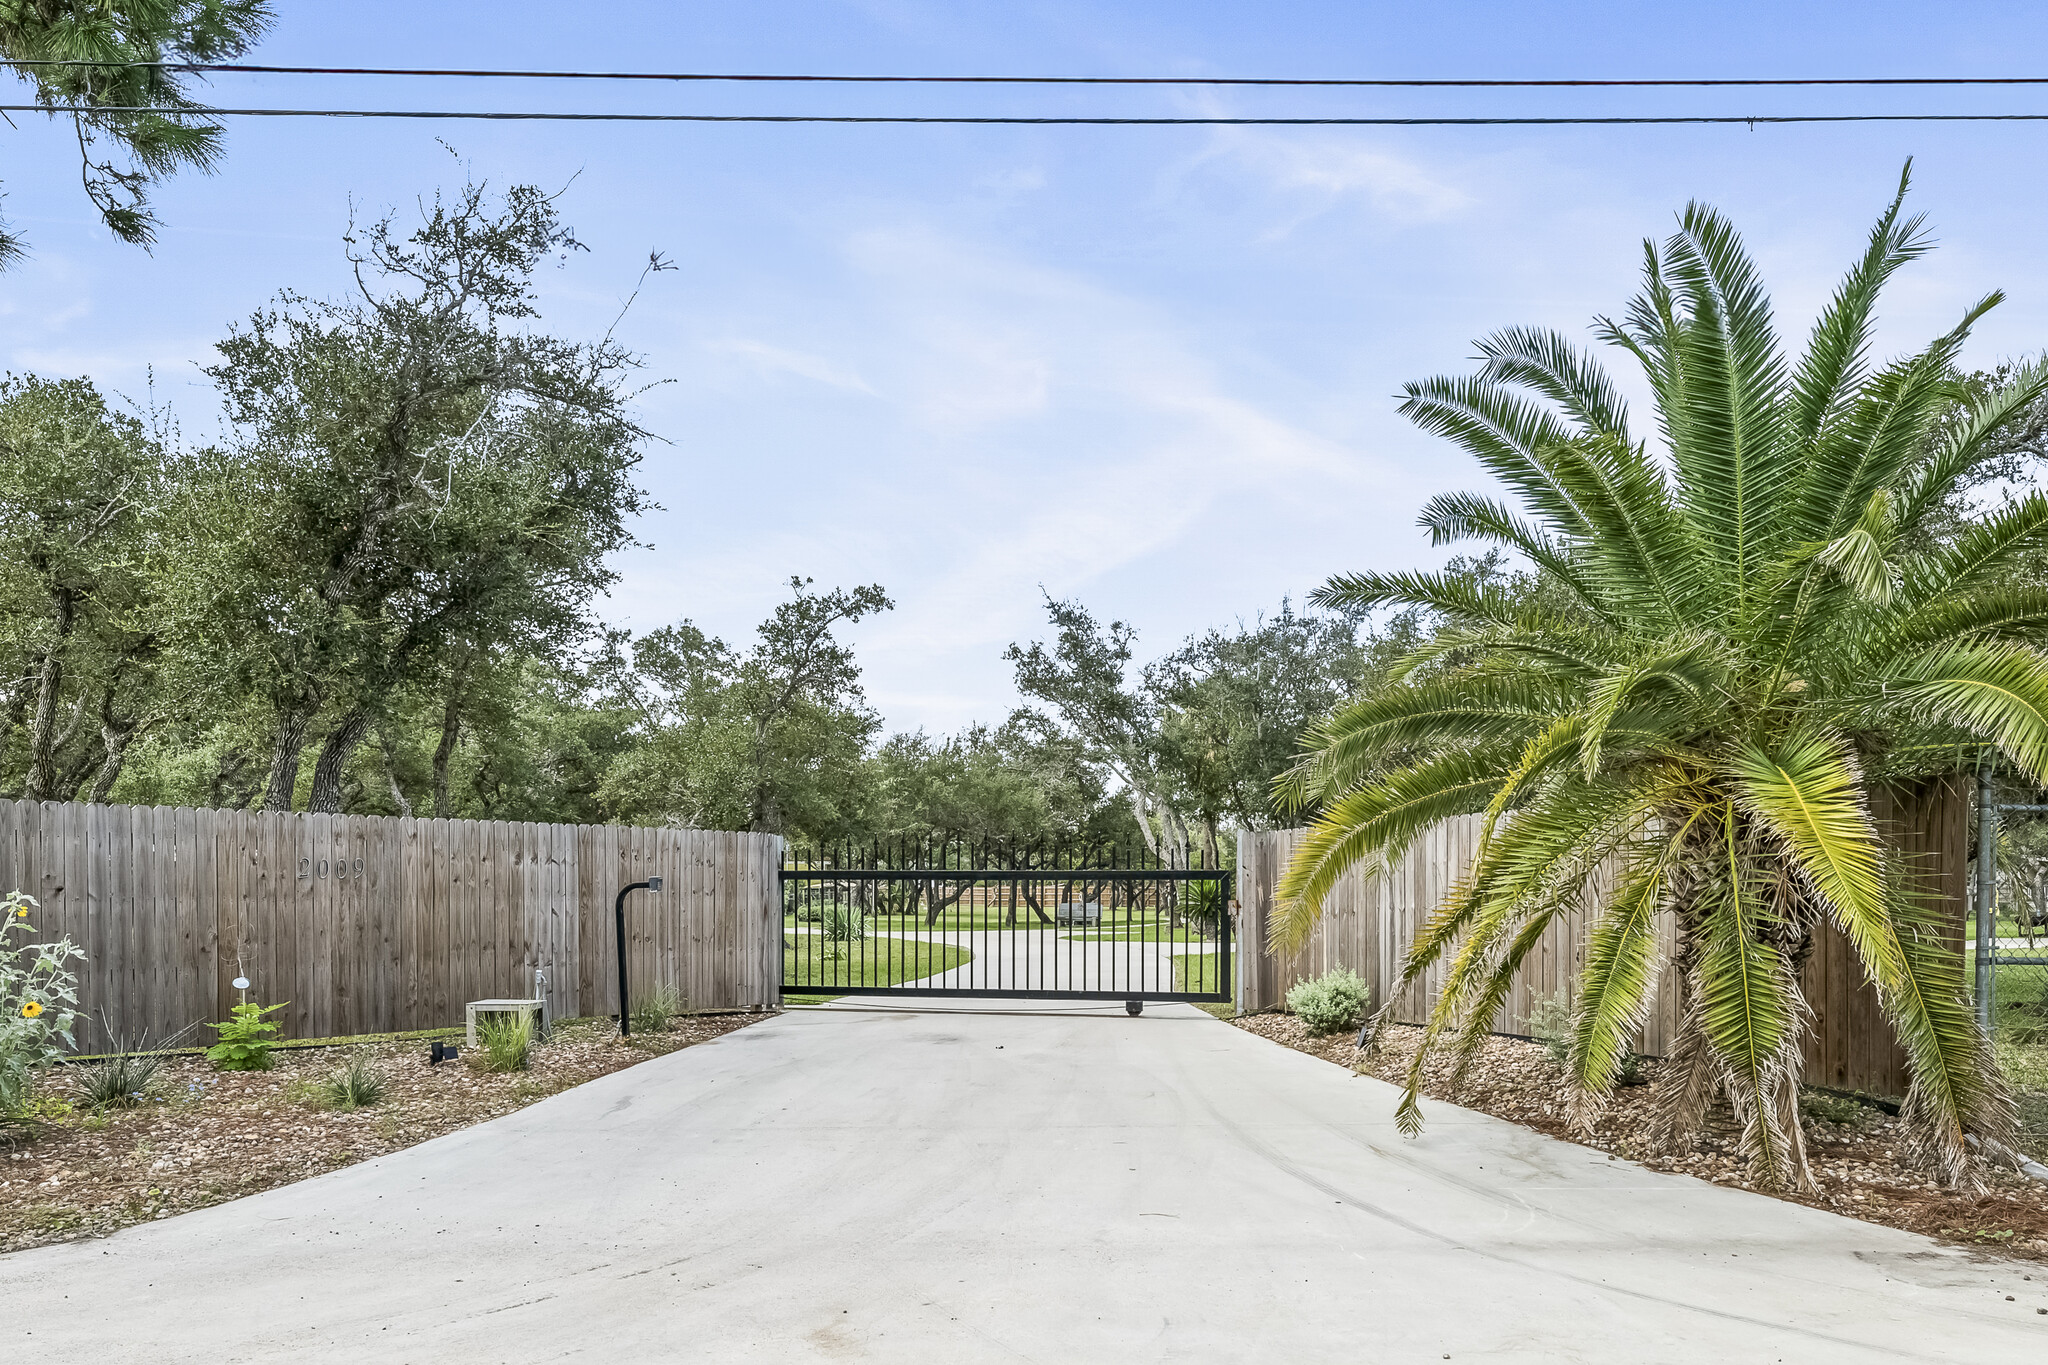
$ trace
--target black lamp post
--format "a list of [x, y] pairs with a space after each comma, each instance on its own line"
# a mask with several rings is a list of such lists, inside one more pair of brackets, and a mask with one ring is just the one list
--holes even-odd
[[622, 1037], [630, 1037], [630, 1010], [628, 998], [626, 941], [624, 908], [627, 895], [634, 890], [643, 889], [658, 892], [662, 886], [662, 877], [654, 876], [646, 880], [623, 887], [618, 893], [615, 902], [615, 922], [617, 943], [619, 1014]]

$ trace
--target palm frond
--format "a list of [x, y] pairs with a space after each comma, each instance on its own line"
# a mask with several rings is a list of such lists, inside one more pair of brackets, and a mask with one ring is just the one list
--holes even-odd
[[1881, 606], [1891, 603], [1898, 574], [1889, 556], [1894, 538], [1889, 491], [1882, 488], [1873, 493], [1858, 524], [1821, 548], [1815, 559], [1835, 571], [1852, 591], [1865, 600]]
[[1488, 540], [1520, 553], [1543, 572], [1568, 589], [1589, 609], [1599, 611], [1599, 600], [1586, 583], [1563, 546], [1495, 500], [1471, 493], [1454, 493], [1435, 496], [1425, 506], [1418, 522], [1431, 533], [1432, 544], [1437, 546], [1475, 539]]
[[1588, 1133], [1645, 1021], [1657, 957], [1657, 920], [1665, 900], [1670, 874], [1709, 808], [1696, 802], [1689, 811], [1667, 809], [1660, 813], [1672, 828], [1649, 843], [1627, 869], [1589, 935], [1573, 1021], [1572, 1046], [1566, 1065], [1573, 1089], [1570, 1119], [1575, 1130]]
[[1996, 581], [2023, 556], [2040, 548], [2048, 539], [2048, 497], [2034, 491], [1973, 522], [1954, 543], [1909, 566], [1905, 597], [1913, 605], [1932, 603]]
[[1466, 450], [1499, 480], [1520, 495], [1538, 517], [1550, 523], [1552, 531], [1584, 533], [1588, 523], [1575, 498], [1547, 466], [1543, 451], [1567, 443], [1574, 434], [1549, 411], [1512, 393], [1500, 385], [1469, 377], [1441, 377], [1406, 385], [1400, 412], [1427, 432], [1448, 438]]
[[1816, 321], [1804, 356], [1793, 375], [1790, 425], [1795, 440], [1810, 445], [1862, 382], [1876, 300], [1892, 274], [1933, 245], [1924, 230], [1924, 215], [1899, 219], [1910, 184], [1911, 160], [1904, 166], [1895, 197], [1873, 228], [1866, 251], [1841, 282], [1829, 304]]
[[1924, 516], [1954, 490], [1958, 482], [1987, 457], [1989, 442], [2048, 391], [2048, 356], [2020, 367], [2005, 385], [1969, 402], [1963, 418], [1926, 459], [1901, 481], [1897, 518], [1902, 527], [1917, 527]]
[[1899, 708], [1925, 719], [1946, 722], [1989, 742], [2038, 783], [2048, 785], [2048, 656], [2027, 646], [2007, 645], [1953, 645], [1899, 658], [1876, 681], [1878, 695], [1865, 706], [1865, 714], [1880, 724], [1887, 710]]
[[1683, 310], [1683, 323], [1669, 342], [1686, 382], [1683, 396], [1670, 417], [1672, 455], [1684, 506], [1730, 576], [1729, 586], [1738, 602], [1747, 597], [1750, 581], [1777, 549], [1776, 521], [1782, 514], [1785, 493], [1797, 471], [1783, 443], [1785, 367], [1779, 351], [1767, 296], [1734, 228], [1713, 208], [1694, 202], [1680, 214], [1680, 228], [1665, 245], [1671, 277]]
[[1528, 624], [1529, 609], [1500, 586], [1445, 573], [1402, 571], [1381, 573], [1369, 572], [1336, 576], [1310, 594], [1311, 604], [1341, 612], [1360, 613], [1386, 606], [1419, 607], [1457, 619], [1514, 627]]
[[1779, 1186], [1794, 1178], [1793, 1134], [1787, 1132], [1779, 1106], [1779, 1095], [1789, 1077], [1796, 1077], [1798, 1033], [1805, 1007], [1784, 955], [1768, 940], [1774, 911], [1750, 883], [1751, 870], [1741, 848], [1734, 808], [1728, 807], [1721, 820], [1722, 861], [1716, 872], [1722, 880], [1700, 927], [1703, 948], [1692, 982], [1703, 1033], [1722, 1065], [1731, 1100], [1745, 1123], [1739, 1146], [1759, 1180]]
[[1419, 831], [1449, 816], [1483, 810], [1513, 749], [1496, 747], [1456, 751], [1390, 773], [1377, 785], [1351, 792], [1330, 803], [1302, 840], [1276, 890], [1277, 922], [1273, 940], [1278, 949], [1289, 952], [1306, 940], [1320, 914], [1322, 899], [1345, 872], [1361, 864], [1371, 872], [1405, 849]]
[[1882, 624], [1871, 642], [1870, 653], [1880, 658], [1944, 643], [1998, 644], [2009, 643], [2040, 644], [2048, 634], [2048, 588], [2021, 584], [1984, 590], [1958, 597], [1943, 597]]
[[1484, 362], [1478, 376], [1488, 382], [1517, 384], [1528, 387], [1558, 405], [1588, 433], [1612, 437], [1626, 444], [1628, 439], [1626, 402], [1606, 372], [1592, 358], [1581, 355], [1562, 335], [1547, 329], [1509, 327], [1480, 340], [1476, 346]]

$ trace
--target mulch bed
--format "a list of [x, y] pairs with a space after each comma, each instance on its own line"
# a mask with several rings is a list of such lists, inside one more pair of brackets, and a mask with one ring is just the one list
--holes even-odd
[[[670, 1031], [621, 1040], [612, 1021], [567, 1021], [532, 1051], [529, 1071], [495, 1074], [473, 1069], [467, 1047], [460, 1060], [429, 1067], [423, 1041], [366, 1043], [357, 1046], [278, 1051], [268, 1072], [216, 1072], [202, 1057], [168, 1059], [140, 1106], [94, 1113], [45, 1102], [44, 1109], [57, 1115], [18, 1130], [0, 1130], [0, 1252], [110, 1233], [118, 1228], [234, 1199], [381, 1155], [505, 1114], [599, 1076], [723, 1035], [767, 1016], [750, 1014], [684, 1017]], [[378, 1103], [352, 1112], [335, 1112], [322, 1096], [323, 1083], [357, 1052], [370, 1057], [386, 1092]], [[43, 1083], [47, 1098], [69, 1103], [76, 1095], [77, 1068], [59, 1067]]]
[[[1985, 1162], [1986, 1193], [1964, 1194], [1945, 1190], [1898, 1158], [1903, 1136], [1898, 1118], [1856, 1101], [1815, 1095], [1806, 1116], [1809, 1158], [1821, 1190], [1817, 1195], [1773, 1194], [1779, 1198], [1963, 1244], [2048, 1262], [2048, 1185]], [[1567, 1137], [1561, 1071], [1542, 1045], [1498, 1036], [1487, 1041], [1469, 1069], [1463, 1092], [1454, 1097], [1445, 1092], [1449, 1061], [1431, 1061], [1423, 1094], [1448, 1101], [1561, 1138]], [[1620, 1087], [1592, 1135], [1569, 1140], [1660, 1170], [1753, 1190], [1736, 1150], [1738, 1130], [1725, 1104], [1718, 1107], [1694, 1153], [1673, 1158], [1651, 1150], [1651, 1084]], [[1278, 1013], [1233, 1018], [1234, 1025], [1290, 1048], [1351, 1068], [1355, 1057], [1352, 1033], [1312, 1038], [1298, 1018]], [[1402, 1085], [1423, 1030], [1393, 1024], [1361, 1070], [1384, 1081]], [[1641, 1075], [1653, 1083], [1659, 1062], [1644, 1061]]]

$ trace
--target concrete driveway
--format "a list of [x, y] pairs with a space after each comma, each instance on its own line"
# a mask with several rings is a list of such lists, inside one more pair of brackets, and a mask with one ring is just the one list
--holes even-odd
[[793, 1013], [579, 1088], [506, 1118], [302, 1184], [93, 1241], [0, 1256], [0, 1349], [20, 1362], [650, 1362], [1281, 1362], [1538, 1361], [1661, 1362], [2022, 1361], [2048, 1347], [2048, 1277], [1877, 1227], [1632, 1166], [1441, 1104], [1419, 1142], [1395, 1135], [1392, 1090], [1176, 1006], [1128, 1018], [1114, 1005], [1004, 1013], [841, 1006]]

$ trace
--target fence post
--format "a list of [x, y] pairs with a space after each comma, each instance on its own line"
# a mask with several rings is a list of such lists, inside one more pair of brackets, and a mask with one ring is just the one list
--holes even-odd
[[1995, 839], [1996, 807], [1993, 801], [1991, 776], [1988, 767], [1979, 767], [1977, 788], [1978, 834], [1975, 933], [1976, 946], [1974, 963], [1976, 1012], [1980, 1028], [1988, 1034], [1992, 1026], [1995, 983], [1993, 968], [1996, 954], [1995, 923]]

